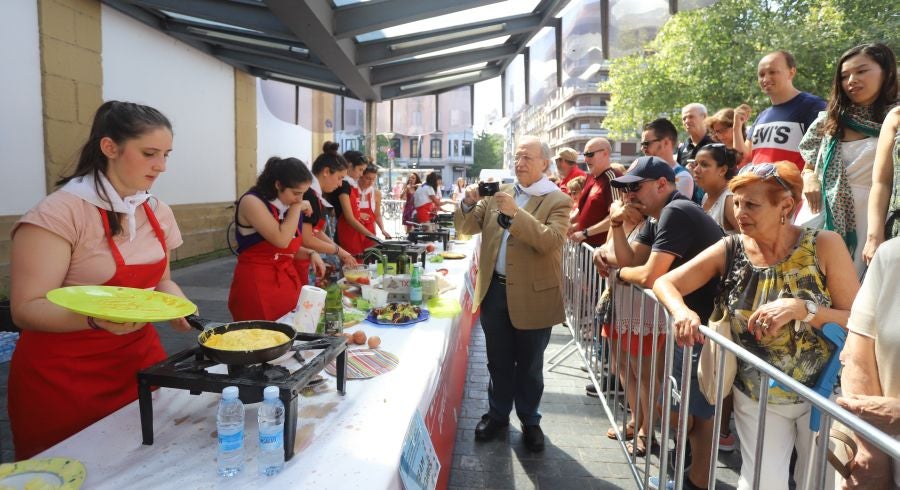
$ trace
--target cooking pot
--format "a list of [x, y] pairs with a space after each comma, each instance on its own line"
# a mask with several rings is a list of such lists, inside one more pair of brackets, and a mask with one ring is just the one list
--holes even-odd
[[[201, 331], [198, 337], [198, 344], [205, 355], [215, 361], [230, 365], [241, 365], [256, 364], [270, 361], [278, 358], [290, 351], [298, 334], [291, 325], [271, 321], [255, 320], [224, 323], [203, 319], [195, 315], [190, 315], [185, 318], [192, 327]], [[222, 350], [205, 345], [206, 340], [213, 335], [241, 329], [258, 329], [278, 331], [288, 336], [288, 341], [272, 347], [242, 351]], [[327, 339], [322, 339], [322, 342], [314, 341], [292, 349], [296, 350], [327, 347], [329, 343]]]

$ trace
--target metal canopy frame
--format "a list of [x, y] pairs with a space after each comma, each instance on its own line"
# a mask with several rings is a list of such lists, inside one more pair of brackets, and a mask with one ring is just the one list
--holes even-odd
[[[544, 26], [557, 26], [555, 17], [570, 0], [541, 0], [531, 13], [486, 20], [399, 36], [359, 42], [356, 36], [420, 20], [497, 3], [503, 0], [377, 0], [336, 7], [331, 0], [101, 0], [107, 5], [147, 25], [182, 41], [236, 68], [265, 79], [274, 79], [301, 86], [371, 102], [438, 93], [498, 76]], [[504, 38], [503, 42], [490, 46], [466, 45]], [[436, 53], [453, 48], [451, 53]]]

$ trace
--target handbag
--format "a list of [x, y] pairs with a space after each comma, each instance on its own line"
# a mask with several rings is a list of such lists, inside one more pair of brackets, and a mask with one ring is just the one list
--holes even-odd
[[[703, 344], [698, 363], [698, 386], [705, 399], [714, 406], [717, 402], [716, 395], [719, 377], [724, 378], [723, 389], [723, 398], [731, 392], [737, 371], [737, 360], [735, 355], [715, 342], [709, 341]], [[715, 309], [710, 318], [708, 327], [732, 342], [732, 318], [725, 306], [725, 299], [728, 289], [724, 284], [731, 272], [736, 251], [736, 236], [726, 237], [726, 266], [717, 296]], [[723, 372], [718, 372], [718, 358], [720, 351], [724, 351], [725, 360]]]
[[855, 459], [858, 449], [851, 430], [838, 421], [834, 421], [830, 429], [827, 455], [827, 459], [829, 463], [845, 480], [849, 478], [855, 466]]

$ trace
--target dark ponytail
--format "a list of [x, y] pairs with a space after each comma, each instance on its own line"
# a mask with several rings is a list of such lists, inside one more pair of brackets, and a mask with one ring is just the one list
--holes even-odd
[[733, 149], [727, 148], [724, 144], [718, 143], [702, 146], [698, 152], [706, 152], [710, 154], [718, 167], [727, 166], [725, 177], [727, 182], [736, 175], [737, 169], [737, 164], [740, 157], [740, 153]]
[[273, 155], [266, 163], [263, 170], [258, 177], [256, 183], [250, 190], [256, 193], [266, 200], [271, 200], [277, 198], [278, 190], [275, 185], [278, 181], [283, 187], [292, 188], [312, 181], [312, 175], [306, 165], [300, 160], [296, 158], [281, 158]]
[[312, 168], [312, 173], [319, 176], [326, 168], [330, 169], [332, 173], [347, 169], [348, 165], [346, 160], [339, 152], [339, 144], [330, 141], [326, 141], [323, 146], [323, 153], [318, 156], [313, 163]]
[[425, 184], [431, 187], [438, 193], [438, 181], [442, 179], [437, 172], [430, 172], [426, 177]]
[[[100, 173], [107, 174], [108, 160], [101, 150], [99, 145], [102, 139], [108, 137], [120, 146], [129, 140], [135, 139], [155, 129], [165, 128], [172, 132], [171, 122], [160, 112], [152, 107], [129, 102], [109, 101], [102, 104], [96, 111], [89, 136], [79, 155], [77, 165], [73, 173], [58, 180], [55, 185], [62, 186], [74, 178], [92, 175], [95, 180], [96, 191], [101, 200], [111, 205], [110, 198], [100, 184]], [[116, 235], [123, 230], [117, 212], [110, 215], [110, 230], [112, 235]]]
[[345, 160], [349, 165], [354, 167], [369, 164], [367, 157], [363, 153], [356, 150], [351, 150], [344, 152], [343, 156]]

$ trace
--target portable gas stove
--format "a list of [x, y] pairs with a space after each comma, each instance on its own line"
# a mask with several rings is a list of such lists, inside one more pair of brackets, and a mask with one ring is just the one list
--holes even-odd
[[441, 228], [433, 231], [418, 231], [420, 230], [411, 231], [408, 236], [409, 241], [416, 243], [423, 241], [427, 242], [440, 240], [443, 244], [443, 250], [447, 250], [450, 234], [450, 230]]
[[397, 273], [401, 274], [410, 272], [405, 270], [400, 270], [400, 256], [405, 254], [408, 258], [405, 262], [412, 264], [420, 262], [424, 270], [426, 263], [426, 253], [425, 246], [420, 244], [414, 244], [406, 240], [386, 240], [381, 243], [366, 249], [363, 254], [364, 264], [377, 263], [379, 260], [379, 255], [383, 254], [388, 262], [398, 264], [398, 269]]
[[293, 457], [297, 424], [298, 396], [314, 377], [332, 361], [336, 361], [337, 387], [338, 393], [345, 394], [346, 344], [344, 338], [302, 333], [297, 333], [296, 341], [315, 341], [325, 345], [312, 359], [304, 359], [299, 350], [306, 350], [303, 343], [294, 343], [294, 357], [301, 365], [293, 371], [284, 366], [267, 363], [251, 365], [228, 365], [228, 374], [209, 372], [205, 369], [220, 364], [205, 357], [199, 346], [182, 351], [138, 373], [139, 404], [143, 441], [145, 445], [153, 445], [153, 415], [151, 387], [156, 386], [189, 390], [191, 394], [198, 395], [202, 392], [219, 393], [227, 386], [238, 386], [240, 400], [245, 404], [262, 401], [264, 387], [272, 385], [279, 387], [279, 397], [285, 405], [284, 448], [286, 461]]

